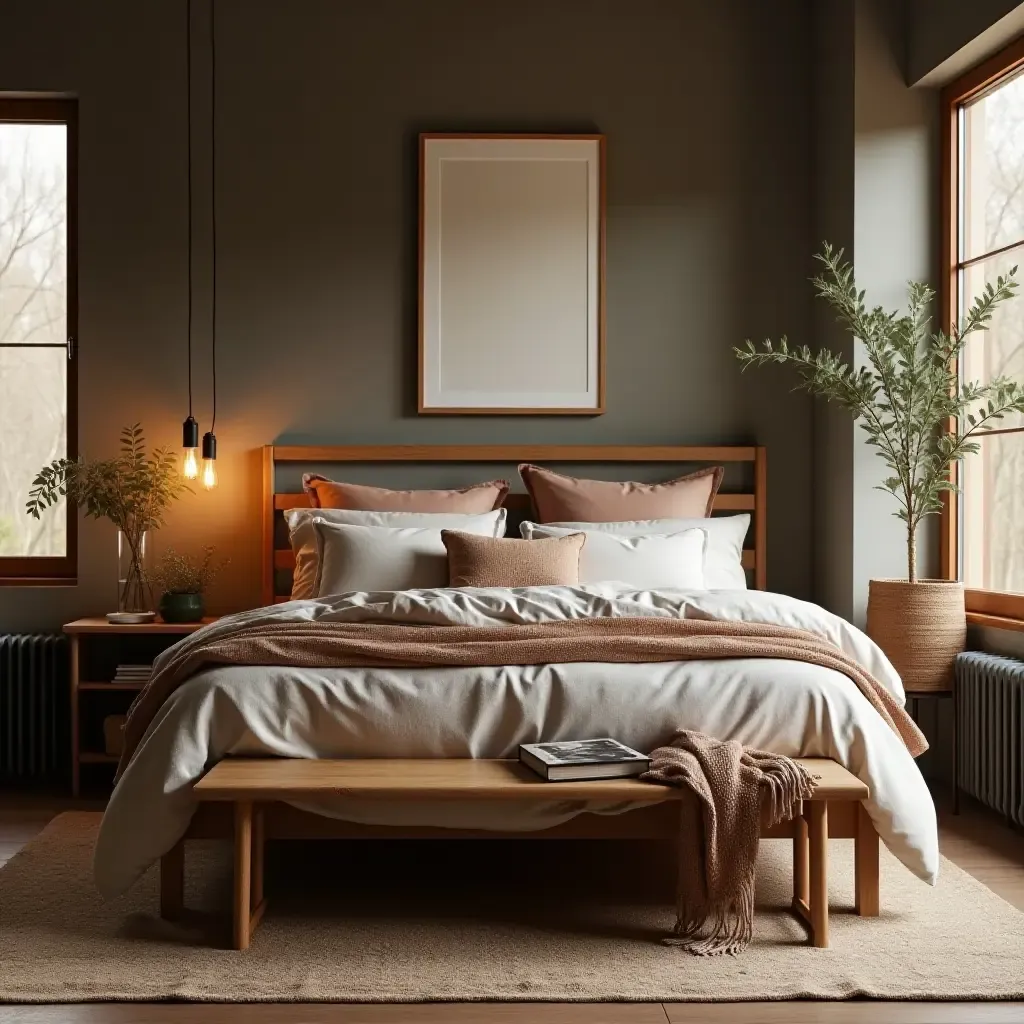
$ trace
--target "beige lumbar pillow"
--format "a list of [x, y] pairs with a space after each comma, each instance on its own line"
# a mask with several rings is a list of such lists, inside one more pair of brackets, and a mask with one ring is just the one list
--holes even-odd
[[553, 585], [578, 586], [580, 554], [586, 539], [584, 533], [574, 533], [561, 537], [535, 540], [495, 539], [458, 531], [442, 530], [441, 537], [448, 554], [449, 587], [519, 587]]

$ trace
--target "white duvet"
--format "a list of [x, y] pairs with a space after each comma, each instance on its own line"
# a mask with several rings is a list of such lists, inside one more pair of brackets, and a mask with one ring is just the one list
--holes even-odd
[[[95, 851], [95, 878], [100, 891], [109, 898], [122, 892], [185, 833], [195, 807], [190, 788], [211, 765], [227, 755], [275, 755], [293, 757], [515, 757], [520, 743], [610, 735], [641, 751], [651, 751], [682, 727], [793, 756], [827, 756], [844, 765], [871, 787], [868, 809], [882, 840], [918, 877], [934, 883], [939, 863], [934, 805], [922, 776], [902, 742], [846, 675], [803, 663], [761, 658], [633, 665], [592, 663], [522, 667], [401, 669], [217, 667], [199, 673], [174, 692], [157, 714], [107, 806]], [[879, 648], [854, 626], [813, 604], [759, 591], [637, 591], [620, 583], [570, 588], [444, 589], [349, 595], [261, 608], [227, 617], [180, 642], [196, 645], [242, 623], [318, 619], [363, 622], [488, 625], [602, 616], [662, 616], [767, 622], [809, 630], [839, 646], [903, 701], [901, 681]], [[306, 808], [353, 821], [532, 831], [586, 812], [617, 813], [630, 809], [559, 800], [553, 786], [552, 800], [519, 809], [451, 803], [368, 804], [341, 798]]]

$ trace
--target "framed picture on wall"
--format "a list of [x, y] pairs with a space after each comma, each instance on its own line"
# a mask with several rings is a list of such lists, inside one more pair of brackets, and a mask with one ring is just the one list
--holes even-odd
[[419, 412], [426, 414], [601, 414], [604, 410], [604, 256], [605, 245], [604, 136], [598, 135], [421, 134], [420, 138], [419, 281]]

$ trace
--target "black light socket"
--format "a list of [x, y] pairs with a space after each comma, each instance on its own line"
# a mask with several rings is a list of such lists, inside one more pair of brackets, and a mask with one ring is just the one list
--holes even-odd
[[182, 448], [199, 448], [199, 433], [197, 421], [190, 415], [183, 423], [182, 432]]
[[202, 457], [205, 461], [207, 459], [216, 460], [216, 437], [212, 432], [208, 432], [203, 435], [202, 444]]

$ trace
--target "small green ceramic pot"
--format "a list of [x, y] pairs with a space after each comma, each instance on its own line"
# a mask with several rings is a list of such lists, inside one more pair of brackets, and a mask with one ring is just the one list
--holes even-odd
[[201, 621], [205, 612], [203, 595], [199, 593], [163, 593], [159, 603], [159, 612], [164, 621], [170, 623], [192, 623]]

